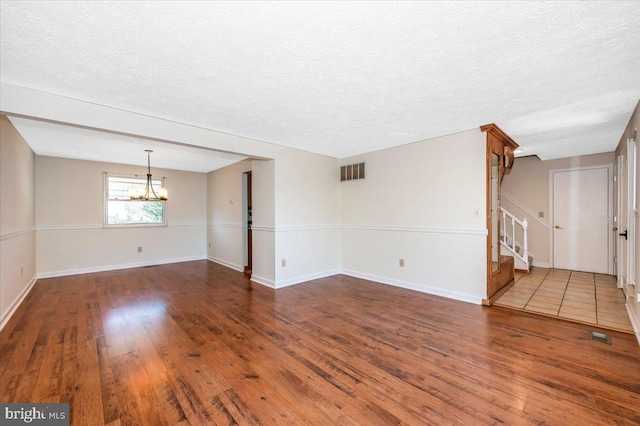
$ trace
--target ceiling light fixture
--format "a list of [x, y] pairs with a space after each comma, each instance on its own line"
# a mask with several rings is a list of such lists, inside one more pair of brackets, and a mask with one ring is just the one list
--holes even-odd
[[156, 193], [153, 187], [152, 180], [152, 176], [150, 168], [150, 153], [154, 151], [150, 150], [146, 150], [148, 157], [148, 170], [146, 182], [146, 185], [143, 192], [140, 188], [139, 190], [133, 189], [129, 192], [130, 199], [134, 200], [151, 201], [164, 201], [168, 200], [166, 188], [162, 187], [158, 188], [158, 193]]

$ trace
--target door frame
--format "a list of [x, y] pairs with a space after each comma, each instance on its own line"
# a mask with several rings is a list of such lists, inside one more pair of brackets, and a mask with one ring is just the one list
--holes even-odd
[[628, 230], [627, 265], [627, 276], [628, 282], [625, 292], [629, 294], [635, 293], [631, 287], [635, 288], [636, 284], [636, 258], [635, 254], [636, 246], [636, 219], [638, 215], [637, 188], [637, 141], [630, 137], [627, 141], [627, 169], [628, 175], [627, 192], [628, 200], [627, 204], [628, 210]]
[[[619, 199], [616, 205], [616, 217], [619, 218], [622, 214], [623, 204], [626, 205], [626, 223], [622, 225], [619, 221], [616, 225], [618, 229], [617, 234], [625, 228], [628, 235], [627, 244], [624, 262], [621, 261], [622, 256], [622, 241], [618, 238], [616, 244], [616, 253], [618, 264], [616, 271], [618, 287], [623, 289], [626, 296], [634, 293], [636, 274], [636, 258], [635, 254], [636, 240], [636, 219], [638, 215], [637, 188], [637, 144], [634, 138], [628, 138], [625, 143], [616, 159], [618, 168], [616, 193]], [[622, 184], [623, 174], [627, 181], [627, 192], [623, 191]], [[622, 203], [624, 198], [627, 203]], [[625, 155], [626, 161], [622, 160]]]
[[[623, 194], [622, 185], [623, 175], [627, 169], [627, 165], [624, 160], [628, 160], [627, 146], [625, 144], [616, 158], [616, 166], [614, 180], [616, 187], [615, 194], [616, 198], [615, 205], [616, 210], [614, 216], [614, 231], [617, 235], [627, 224], [622, 224], [623, 200], [628, 198], [628, 194]], [[625, 288], [626, 263], [623, 258], [622, 253], [622, 240], [616, 236], [614, 264], [616, 274], [617, 288]]]
[[[578, 171], [596, 169], [607, 169], [608, 173], [608, 193], [607, 210], [609, 229], [614, 230], [613, 219], [613, 164], [603, 164], [601, 165], [575, 167], [549, 170], [549, 220], [550, 224], [549, 229], [549, 263], [551, 268], [555, 268], [554, 237], [554, 183], [555, 173]], [[615, 232], [610, 232], [607, 244], [607, 274], [614, 276], [616, 272], [613, 267], [613, 258], [615, 250], [615, 241], [614, 236]]]
[[242, 241], [243, 251], [243, 269], [246, 276], [251, 277], [252, 273], [253, 256], [252, 231], [252, 171], [248, 171], [243, 173], [242, 174], [242, 223], [243, 233]]

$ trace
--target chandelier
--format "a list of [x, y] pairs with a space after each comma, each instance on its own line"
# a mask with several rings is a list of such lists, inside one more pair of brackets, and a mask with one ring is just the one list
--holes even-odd
[[152, 176], [150, 168], [150, 153], [154, 151], [151, 150], [146, 150], [148, 157], [148, 171], [146, 181], [146, 185], [144, 189], [140, 188], [136, 189], [132, 189], [129, 193], [130, 200], [155, 201], [167, 201], [167, 190], [163, 187], [159, 188], [157, 194], [154, 189], [152, 183]]

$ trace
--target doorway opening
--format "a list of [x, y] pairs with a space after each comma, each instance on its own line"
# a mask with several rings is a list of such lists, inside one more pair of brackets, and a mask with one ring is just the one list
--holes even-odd
[[244, 274], [251, 278], [252, 272], [252, 178], [251, 180], [252, 174], [251, 171], [242, 174], [242, 209], [243, 230], [242, 234], [243, 246], [243, 256]]

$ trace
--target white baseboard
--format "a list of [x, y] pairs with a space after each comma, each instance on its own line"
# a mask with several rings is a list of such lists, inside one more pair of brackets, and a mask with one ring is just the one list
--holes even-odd
[[9, 307], [2, 315], [0, 318], [0, 330], [2, 330], [29, 293], [30, 291], [37, 281], [38, 278], [37, 275], [32, 278], [27, 286], [23, 290], [16, 298]]
[[636, 303], [634, 299], [628, 298], [625, 304], [626, 309], [631, 323], [637, 340], [640, 346], [640, 318], [636, 314], [635, 310], [630, 306], [630, 303]]
[[305, 282], [313, 280], [327, 277], [339, 274], [341, 272], [337, 269], [326, 271], [321, 272], [293, 278], [286, 280], [280, 281], [276, 281], [275, 288], [278, 289]]
[[342, 274], [376, 282], [383, 284], [394, 286], [430, 294], [464, 302], [480, 305], [482, 304], [482, 297], [441, 289], [393, 279], [385, 277], [349, 270], [341, 270]]
[[269, 279], [252, 274], [250, 279], [251, 281], [265, 286], [270, 288], [275, 289], [275, 285], [274, 281]]
[[[251, 281], [268, 287], [274, 289], [280, 289], [285, 287], [339, 274], [343, 274], [384, 284], [435, 295], [455, 300], [461, 301], [478, 305], [482, 305], [482, 298], [473, 295], [445, 290], [392, 279], [384, 277], [348, 270], [336, 269], [307, 275], [281, 281], [276, 281], [253, 274], [251, 277]], [[227, 267], [234, 268], [222, 262], [217, 262], [210, 258], [213, 261]]]
[[538, 262], [534, 260], [532, 263], [532, 266], [544, 268], [551, 268], [550, 264], [547, 262]]
[[207, 256], [207, 260], [235, 270], [240, 272], [244, 272], [244, 267], [241, 266], [227, 261], [210, 256]]
[[[293, 278], [281, 281], [275, 281], [267, 278], [252, 274], [251, 281], [274, 289], [278, 289], [309, 281], [334, 275], [341, 273], [337, 268], [333, 270], [326, 271]], [[239, 272], [244, 272], [244, 268], [236, 264], [210, 256], [206, 259]]]
[[83, 268], [37, 273], [38, 278], [47, 278], [58, 277], [91, 273], [117, 270], [151, 266], [183, 262], [199, 260], [205, 260], [206, 256], [194, 256], [190, 257], [154, 260], [142, 262], [137, 262], [124, 264], [108, 265], [96, 267]]

